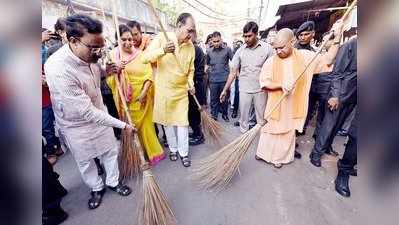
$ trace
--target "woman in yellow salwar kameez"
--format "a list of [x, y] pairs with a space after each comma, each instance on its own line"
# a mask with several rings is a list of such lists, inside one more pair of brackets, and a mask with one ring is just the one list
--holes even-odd
[[[121, 48], [117, 47], [111, 51], [110, 56], [111, 61], [124, 68], [122, 73], [120, 75], [120, 82], [125, 94], [131, 117], [137, 129], [140, 140], [147, 154], [150, 164], [154, 165], [165, 158], [164, 152], [158, 140], [155, 130], [154, 124], [152, 120], [153, 116], [153, 112], [154, 96], [152, 84], [152, 72], [151, 65], [142, 63], [142, 50], [134, 48], [132, 36], [130, 29], [125, 25], [120, 25], [119, 27], [121, 39]], [[115, 104], [120, 113], [121, 105], [119, 96], [115, 82], [115, 76], [109, 76], [107, 79], [107, 83], [111, 90], [114, 98]]]

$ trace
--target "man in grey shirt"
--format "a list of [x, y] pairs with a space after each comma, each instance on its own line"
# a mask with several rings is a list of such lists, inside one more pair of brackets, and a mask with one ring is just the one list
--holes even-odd
[[220, 101], [224, 103], [229, 87], [238, 74], [240, 68], [239, 76], [240, 78], [239, 89], [240, 100], [239, 104], [240, 114], [240, 131], [243, 133], [249, 130], [250, 109], [252, 104], [254, 104], [257, 123], [264, 123], [264, 118], [263, 118], [267, 100], [267, 94], [261, 90], [259, 83], [259, 76], [262, 67], [267, 58], [273, 55], [274, 52], [272, 47], [268, 44], [259, 40], [258, 39], [258, 25], [254, 22], [248, 22], [243, 29], [243, 36], [246, 43], [238, 49], [232, 60], [232, 70], [230, 73], [225, 86], [220, 96]]
[[215, 31], [212, 35], [212, 39], [213, 47], [208, 49], [206, 57], [206, 71], [208, 72], [210, 92], [210, 104], [212, 116], [216, 121], [220, 110], [222, 113], [222, 118], [227, 122], [229, 122], [228, 113], [228, 102], [220, 102], [219, 99], [221, 93], [226, 83], [229, 73], [229, 60], [231, 60], [233, 56], [231, 49], [223, 44], [220, 32]]

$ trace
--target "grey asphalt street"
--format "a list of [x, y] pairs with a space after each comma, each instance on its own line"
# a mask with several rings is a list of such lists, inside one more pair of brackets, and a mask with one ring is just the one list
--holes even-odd
[[[180, 161], [172, 162], [168, 159], [164, 160], [152, 170], [162, 191], [167, 197], [180, 225], [352, 225], [359, 215], [358, 211], [360, 196], [358, 192], [360, 183], [357, 177], [350, 177], [351, 198], [344, 198], [335, 192], [333, 183], [337, 172], [336, 164], [337, 158], [331, 157], [323, 158], [323, 168], [316, 168], [310, 164], [308, 156], [314, 142], [311, 136], [313, 132], [313, 127], [309, 127], [306, 135], [298, 138], [298, 151], [303, 154], [302, 159], [298, 159], [280, 169], [276, 169], [269, 165], [254, 159], [257, 141], [255, 140], [240, 167], [240, 174], [236, 175], [228, 189], [218, 194], [206, 192], [199, 190], [193, 181], [188, 178], [192, 173], [191, 169], [183, 167]], [[60, 181], [70, 193], [62, 200], [62, 206], [69, 215], [69, 219], [62, 224], [67, 225], [131, 225], [136, 224], [138, 212], [138, 202], [140, 198], [140, 188], [138, 180], [129, 181], [129, 186], [133, 188], [133, 193], [127, 197], [122, 197], [110, 191], [105, 194], [102, 205], [94, 210], [88, 210], [87, 205], [90, 190], [86, 187], [81, 178], [72, 155], [68, 152], [57, 162], [55, 169], [61, 176]], [[200, 159], [215, 151], [215, 147], [209, 144], [204, 144], [190, 148], [193, 164]], [[223, 126], [227, 129], [230, 140], [240, 135], [238, 128], [233, 126], [233, 120], [229, 123], [223, 122]], [[334, 149], [338, 151], [342, 157], [344, 146], [345, 138], [337, 137], [334, 144]]]

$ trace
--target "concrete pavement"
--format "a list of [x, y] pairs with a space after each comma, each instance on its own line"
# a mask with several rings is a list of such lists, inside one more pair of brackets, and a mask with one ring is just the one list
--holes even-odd
[[[153, 172], [162, 191], [167, 197], [180, 225], [352, 225], [358, 215], [358, 204], [360, 197], [357, 192], [359, 183], [358, 177], [351, 177], [350, 182], [352, 198], [344, 198], [335, 192], [333, 183], [336, 175], [336, 158], [328, 157], [324, 159], [322, 168], [316, 168], [310, 164], [308, 156], [314, 142], [311, 136], [314, 127], [309, 127], [306, 136], [299, 137], [297, 141], [299, 144], [298, 151], [302, 153], [302, 158], [280, 169], [276, 169], [269, 165], [254, 159], [257, 141], [255, 140], [240, 167], [240, 174], [236, 175], [228, 189], [218, 194], [201, 191], [189, 177], [192, 173], [191, 168], [184, 168], [180, 161], [172, 162], [167, 158], [154, 168]], [[87, 205], [90, 190], [86, 187], [81, 178], [71, 154], [67, 152], [57, 163], [55, 169], [61, 176], [60, 181], [70, 193], [62, 200], [62, 206], [69, 215], [69, 219], [62, 224], [69, 225], [130, 225], [137, 224], [138, 206], [140, 192], [138, 179], [129, 182], [129, 186], [133, 188], [133, 193], [127, 197], [122, 197], [110, 191], [105, 194], [102, 205], [94, 210], [88, 210]], [[198, 160], [215, 151], [215, 147], [209, 144], [190, 147], [193, 165]], [[222, 122], [229, 132], [228, 136], [230, 140], [240, 135], [238, 128], [233, 126], [233, 120], [229, 123]], [[344, 146], [345, 138], [337, 137], [334, 144], [334, 149], [338, 151], [342, 157]]]

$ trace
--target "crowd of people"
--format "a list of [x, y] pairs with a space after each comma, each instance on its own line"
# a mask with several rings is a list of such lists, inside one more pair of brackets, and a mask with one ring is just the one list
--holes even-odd
[[[72, 153], [83, 180], [91, 190], [88, 207], [94, 209], [100, 206], [106, 187], [122, 196], [130, 195], [131, 189], [119, 180], [118, 157], [120, 147], [117, 140], [121, 138], [121, 130], [131, 133], [137, 132], [146, 154], [146, 158], [153, 167], [167, 156], [172, 162], [180, 159], [184, 168], [191, 165], [189, 146], [203, 144], [205, 139], [201, 126], [201, 115], [193, 96], [195, 95], [202, 107], [209, 110], [213, 120], [219, 120], [219, 112], [226, 123], [230, 123], [230, 118], [240, 118], [233, 123], [243, 134], [257, 124], [263, 125], [255, 158], [279, 168], [301, 157], [301, 153], [296, 151], [296, 136], [303, 135], [313, 115], [317, 113], [316, 126], [314, 134], [315, 144], [310, 155], [310, 164], [321, 167], [321, 159], [324, 154], [339, 155], [332, 147], [336, 134], [349, 135], [343, 157], [338, 162], [338, 174], [334, 184], [337, 192], [346, 197], [350, 197], [349, 175], [356, 175], [357, 149], [356, 113], [357, 95], [356, 36], [342, 44], [343, 22], [338, 20], [324, 37], [325, 44], [319, 55], [313, 43], [316, 23], [307, 21], [294, 31], [287, 28], [271, 31], [266, 41], [260, 40], [258, 26], [255, 22], [247, 22], [242, 30], [243, 41], [235, 40], [232, 50], [223, 40], [221, 33], [216, 31], [208, 35], [203, 49], [197, 39], [195, 21], [190, 13], [182, 13], [177, 18], [175, 31], [151, 37], [143, 34], [140, 23], [133, 21], [119, 25], [115, 44], [109, 45], [110, 37], [103, 37], [103, 24], [98, 20], [89, 16], [78, 14], [59, 19], [55, 25], [55, 32], [42, 29], [42, 96], [43, 178], [43, 224], [59, 224], [67, 218], [67, 213], [63, 211], [60, 205], [61, 200], [67, 193], [60, 183], [52, 167], [67, 149]], [[134, 125], [124, 122], [120, 116], [123, 112], [121, 99], [115, 79], [119, 80]], [[274, 106], [282, 96], [286, 96], [274, 111]], [[166, 155], [164, 147], [170, 149]], [[105, 169], [105, 183], [102, 177]], [[266, 114], [271, 114], [270, 118], [265, 118]]]

